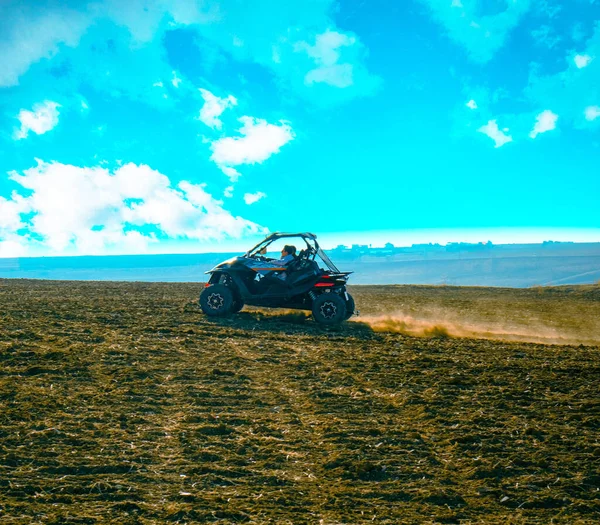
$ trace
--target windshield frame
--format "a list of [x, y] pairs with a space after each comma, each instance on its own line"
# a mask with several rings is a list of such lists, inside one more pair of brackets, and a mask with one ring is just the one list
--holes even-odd
[[[274, 242], [283, 238], [301, 238], [305, 242], [307, 247], [317, 252], [319, 248], [318, 244], [316, 241], [316, 235], [312, 234], [298, 234], [274, 233], [265, 238], [245, 253], [244, 257], [254, 257], [259, 254], [260, 250], [267, 247]], [[314, 241], [314, 246], [310, 244], [309, 240]]]
[[308, 249], [313, 253], [308, 257], [314, 260], [318, 257], [326, 268], [333, 273], [342, 273], [335, 265], [319, 245], [317, 241], [317, 235], [310, 233], [273, 233], [261, 241], [252, 248], [246, 252], [244, 256], [249, 258], [256, 257], [263, 248], [266, 248], [274, 242], [283, 238], [300, 238], [305, 242]]

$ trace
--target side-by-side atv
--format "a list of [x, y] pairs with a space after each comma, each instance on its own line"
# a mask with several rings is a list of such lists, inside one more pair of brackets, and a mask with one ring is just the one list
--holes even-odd
[[[350, 318], [355, 312], [355, 302], [346, 289], [347, 279], [352, 272], [340, 272], [319, 246], [316, 235], [309, 233], [273, 233], [243, 255], [232, 258], [219, 264], [209, 271], [210, 278], [200, 296], [200, 306], [205, 314], [211, 316], [222, 316], [240, 311], [245, 304], [253, 306], [310, 310], [318, 323], [329, 325], [338, 324]], [[268, 247], [283, 242], [293, 245], [294, 238], [304, 245], [284, 267], [276, 259], [265, 256]]]

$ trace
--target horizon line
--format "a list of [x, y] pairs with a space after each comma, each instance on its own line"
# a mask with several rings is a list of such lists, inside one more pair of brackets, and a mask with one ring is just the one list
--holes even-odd
[[[494, 243], [491, 241], [467, 242], [459, 241], [449, 241], [445, 243], [433, 242], [414, 243], [410, 245], [395, 245], [392, 243], [387, 243], [382, 246], [373, 246], [370, 244], [361, 244], [355, 243], [350, 245], [340, 244], [332, 248], [322, 249], [327, 252], [342, 248], [352, 250], [354, 246], [375, 250], [385, 250], [387, 244], [391, 244], [391, 248], [386, 249], [407, 249], [418, 247], [445, 247], [453, 245], [476, 246], [490, 246], [494, 247], [505, 246], [521, 246], [563, 244], [581, 245], [588, 244], [596, 244], [600, 245], [600, 241], [560, 241], [547, 240], [539, 242], [530, 242]], [[27, 259], [81, 257], [122, 257], [145, 256], [200, 255], [237, 254], [241, 251], [180, 251], [182, 252], [128, 253], [83, 254], [58, 254], [36, 255], [29, 255], [13, 257], [0, 257], [0, 261], [5, 260]]]

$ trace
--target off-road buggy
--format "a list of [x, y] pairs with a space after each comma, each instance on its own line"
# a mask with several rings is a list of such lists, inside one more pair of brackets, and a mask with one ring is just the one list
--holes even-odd
[[[200, 296], [200, 306], [205, 314], [211, 316], [223, 316], [240, 311], [245, 304], [253, 306], [310, 310], [315, 320], [319, 323], [329, 325], [338, 324], [351, 317], [355, 312], [355, 302], [346, 289], [348, 277], [352, 272], [341, 272], [332, 262], [319, 246], [316, 235], [311, 233], [273, 233], [243, 255], [232, 258], [219, 264], [206, 273], [211, 276]], [[273, 263], [275, 259], [264, 256], [268, 247], [273, 247], [282, 242], [291, 243], [294, 237], [306, 245], [295, 254], [294, 259], [285, 266], [280, 266]]]

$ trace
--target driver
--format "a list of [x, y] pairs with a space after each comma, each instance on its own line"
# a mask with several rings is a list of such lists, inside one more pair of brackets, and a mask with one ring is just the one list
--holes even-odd
[[[284, 267], [288, 265], [295, 257], [296, 247], [292, 245], [285, 245], [281, 251], [281, 259], [274, 259], [269, 261], [269, 265], [281, 266]], [[258, 273], [263, 276], [268, 276], [268, 280], [274, 278], [281, 280], [285, 280], [286, 276], [285, 272], [277, 272], [277, 275], [273, 275], [268, 271], [260, 271], [259, 269]], [[266, 253], [266, 249], [262, 249], [261, 253]]]
[[285, 266], [294, 259], [296, 251], [296, 247], [292, 245], [285, 245], [281, 251], [281, 259], [269, 261], [273, 264], [280, 266]]

